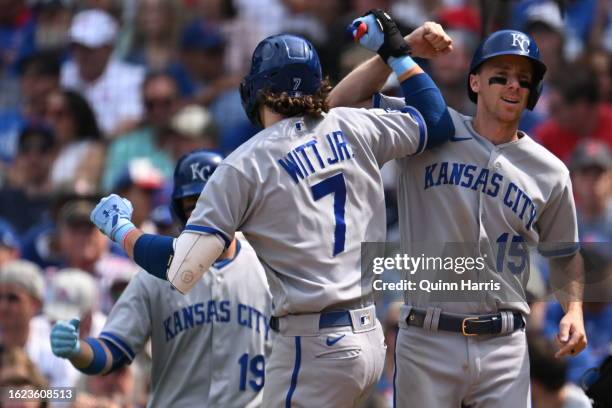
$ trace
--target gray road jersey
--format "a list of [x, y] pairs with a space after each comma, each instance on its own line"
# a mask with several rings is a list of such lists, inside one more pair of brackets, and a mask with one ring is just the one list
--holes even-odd
[[[519, 271], [523, 256], [512, 256], [513, 240], [537, 245], [541, 254], [548, 257], [568, 255], [576, 252], [578, 239], [576, 215], [569, 172], [565, 165], [551, 153], [524, 133], [518, 141], [495, 146], [472, 128], [472, 119], [449, 108], [455, 129], [454, 138], [440, 147], [428, 150], [417, 157], [398, 160], [398, 193], [401, 241], [403, 245], [419, 246], [426, 242], [428, 251], [435, 247], [444, 248], [444, 243], [473, 243], [481, 256], [485, 255], [489, 266], [497, 263], [501, 244], [505, 247], [503, 260], [504, 276], [503, 299], [521, 299], [528, 276], [528, 267]], [[527, 313], [529, 309], [525, 302], [504, 304], [495, 292], [489, 292], [485, 298], [471, 303], [446, 305], [456, 311], [483, 313], [503, 308], [516, 308]], [[401, 108], [404, 104], [403, 99], [378, 96], [374, 98], [374, 106]], [[406, 298], [408, 303], [424, 306], [426, 299]], [[566, 243], [562, 245], [546, 245], [546, 243]], [[492, 267], [487, 269], [487, 273], [494, 273]], [[513, 269], [507, 268], [511, 261]]]
[[367, 293], [362, 293], [360, 266], [360, 244], [364, 241], [384, 241], [386, 228], [383, 188], [379, 169], [386, 162], [394, 158], [420, 153], [425, 148], [427, 136], [422, 118], [416, 110], [408, 108], [405, 112], [343, 108], [335, 108], [321, 119], [287, 118], [260, 132], [224, 160], [208, 182], [186, 227], [187, 231], [215, 233], [227, 242], [239, 228], [255, 249], [265, 268], [275, 304], [274, 315], [315, 312], [342, 304], [359, 302]]
[[131, 281], [112, 310], [100, 337], [114, 343], [132, 360], [143, 348], [150, 337], [152, 345], [152, 395], [148, 405], [158, 407], [244, 407], [261, 399], [267, 339], [270, 335], [268, 326], [271, 309], [271, 299], [264, 272], [253, 250], [245, 240], [239, 240], [240, 248], [236, 257], [230, 261], [217, 262], [185, 296], [172, 288], [169, 282], [158, 279], [143, 271], [139, 272]]

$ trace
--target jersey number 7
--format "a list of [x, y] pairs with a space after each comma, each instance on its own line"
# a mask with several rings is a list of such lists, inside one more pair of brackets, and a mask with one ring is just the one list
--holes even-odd
[[311, 187], [314, 200], [316, 201], [329, 194], [333, 194], [334, 199], [333, 204], [335, 223], [334, 234], [333, 257], [344, 251], [345, 247], [346, 226], [345, 221], [346, 185], [345, 179], [343, 173], [340, 173], [327, 178]]

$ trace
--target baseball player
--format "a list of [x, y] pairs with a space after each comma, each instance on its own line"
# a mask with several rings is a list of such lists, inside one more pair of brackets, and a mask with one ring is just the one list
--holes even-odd
[[[381, 327], [375, 316], [368, 275], [362, 280], [360, 268], [360, 245], [362, 241], [380, 241], [385, 239], [385, 210], [380, 167], [393, 158], [416, 154], [446, 139], [453, 131], [444, 100], [431, 80], [410, 57], [408, 47], [391, 19], [384, 21], [380, 52], [397, 73], [411, 107], [398, 111], [340, 108], [328, 111], [326, 100], [330, 87], [323, 81], [318, 57], [312, 45], [300, 37], [281, 35], [266, 38], [255, 48], [250, 72], [241, 84], [242, 104], [252, 122], [265, 128], [227, 157], [208, 182], [184, 231], [177, 240], [174, 257], [168, 271], [168, 280], [182, 292], [187, 292], [232, 240], [236, 230], [241, 230], [255, 249], [265, 268], [273, 297], [272, 329], [280, 333], [273, 340], [272, 353], [267, 366], [263, 405], [267, 407], [346, 407], [358, 405], [377, 382], [384, 364], [385, 348]], [[109, 228], [120, 235], [125, 230], [120, 209], [107, 215]]]
[[[432, 302], [426, 297], [405, 292], [396, 350], [395, 402], [399, 407], [524, 407], [530, 405], [529, 364], [524, 329], [524, 316], [530, 312], [526, 301], [521, 300], [528, 277], [526, 244], [533, 244], [556, 265], [562, 265], [575, 280], [570, 299], [580, 299], [580, 281], [583, 275], [582, 261], [578, 252], [576, 215], [569, 173], [563, 163], [518, 128], [519, 119], [524, 109], [533, 109], [539, 97], [546, 66], [540, 61], [538, 47], [531, 38], [519, 31], [501, 30], [487, 37], [474, 54], [467, 80], [468, 97], [477, 105], [475, 118], [468, 117], [450, 109], [455, 131], [449, 142], [409, 160], [397, 160], [399, 168], [398, 193], [402, 248], [407, 249], [415, 242], [428, 243], [430, 247], [440, 247], [451, 242], [473, 243], [481, 256], [488, 259], [486, 273], [494, 274], [497, 267], [503, 277], [501, 290], [488, 292], [483, 298], [467, 302]], [[349, 105], [360, 102], [379, 90], [375, 88], [390, 72], [376, 57], [366, 62], [346, 77], [335, 89], [330, 99], [335, 104]], [[566, 313], [560, 324], [558, 338], [561, 347], [556, 356], [575, 355], [586, 346], [581, 301], [561, 301]], [[374, 107], [402, 108], [404, 100], [374, 94]], [[363, 18], [355, 22], [373, 24]]]
[[[231, 407], [259, 406], [261, 401], [267, 350], [270, 342], [269, 321], [271, 310], [271, 298], [263, 269], [258, 261], [252, 248], [244, 239], [235, 239], [210, 267], [209, 273], [195, 283], [189, 294], [183, 295], [174, 289], [170, 283], [152, 275], [156, 273], [165, 280], [165, 271], [173, 250], [174, 239], [167, 237], [143, 234], [135, 229], [129, 242], [116, 235], [107, 234], [117, 242], [122, 243], [133, 259], [150, 273], [139, 272], [131, 281], [113, 308], [99, 337], [78, 340], [78, 320], [57, 323], [52, 329], [51, 342], [54, 353], [61, 357], [69, 358], [73, 365], [86, 374], [105, 374], [131, 362], [150, 339], [152, 350], [152, 394], [147, 406], [172, 407], [192, 407], [196, 406]], [[180, 159], [175, 170], [172, 209], [184, 225], [194, 207], [200, 192], [222, 160], [221, 155], [205, 150], [197, 150]], [[114, 194], [103, 199], [92, 213], [92, 219], [97, 225], [101, 213], [118, 204], [131, 209], [130, 203]], [[124, 220], [129, 221], [129, 212], [124, 214]]]

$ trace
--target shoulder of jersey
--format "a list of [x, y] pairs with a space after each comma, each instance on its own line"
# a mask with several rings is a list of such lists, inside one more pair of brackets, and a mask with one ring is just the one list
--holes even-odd
[[569, 170], [563, 161], [556, 156], [542, 145], [534, 140], [528, 135], [525, 132], [525, 137], [527, 137], [528, 144], [527, 147], [531, 152], [532, 159], [551, 169], [556, 173], [566, 175], [569, 173]]

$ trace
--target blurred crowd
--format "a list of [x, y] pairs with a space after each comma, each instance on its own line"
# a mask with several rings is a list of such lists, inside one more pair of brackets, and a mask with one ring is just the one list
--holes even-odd
[[[134, 203], [133, 223], [146, 232], [177, 236], [178, 230], [169, 208], [172, 172], [178, 158], [195, 148], [211, 148], [227, 154], [257, 132], [242, 110], [238, 88], [256, 44], [268, 35], [285, 32], [306, 36], [317, 46], [325, 75], [334, 83], [371, 55], [351, 42], [344, 29], [350, 21], [373, 7], [391, 11], [405, 34], [429, 19], [441, 23], [454, 40], [454, 52], [430, 61], [419, 61], [439, 86], [450, 107], [469, 115], [475, 110], [466, 93], [466, 77], [472, 54], [483, 35], [499, 28], [515, 28], [527, 32], [537, 41], [548, 70], [540, 103], [522, 118], [521, 128], [563, 160], [570, 168], [579, 219], [580, 241], [587, 243], [608, 243], [594, 246], [604, 265], [611, 261], [612, 217], [612, 10], [609, 0], [529, 0], [513, 1], [433, 0], [3, 0], [0, 12], [0, 386], [78, 386], [77, 406], [135, 407], [147, 404], [147, 363], [129, 366], [105, 377], [84, 377], [69, 362], [53, 356], [49, 343], [50, 326], [56, 321], [81, 316], [80, 336], [97, 335], [116, 299], [138, 268], [91, 224], [88, 216], [100, 197], [114, 191]], [[584, 305], [589, 346], [579, 357], [556, 361], [549, 353], [562, 312], [556, 302], [536, 298], [529, 327], [534, 407], [565, 406], [582, 398], [578, 386], [585, 372], [612, 353], [612, 304], [604, 299]], [[395, 304], [387, 303], [380, 309], [389, 347], [386, 370], [370, 406], [392, 406], [393, 348], [398, 316]], [[393, 168], [386, 169], [389, 240], [397, 237]], [[384, 92], [397, 93], [397, 84], [391, 77]]]

